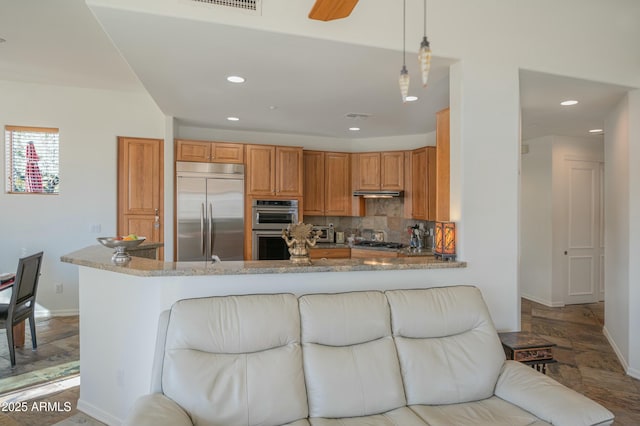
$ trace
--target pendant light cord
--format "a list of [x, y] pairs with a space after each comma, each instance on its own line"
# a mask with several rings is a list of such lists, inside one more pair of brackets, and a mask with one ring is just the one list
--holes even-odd
[[426, 29], [427, 11], [427, 0], [424, 0], [424, 35], [426, 38]]
[[406, 66], [406, 50], [405, 46], [406, 42], [406, 0], [403, 0], [403, 66]]

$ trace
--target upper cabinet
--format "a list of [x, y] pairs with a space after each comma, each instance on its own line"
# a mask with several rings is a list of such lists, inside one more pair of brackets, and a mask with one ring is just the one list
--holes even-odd
[[390, 152], [375, 152], [354, 154], [354, 168], [358, 170], [355, 175], [357, 180], [354, 183], [354, 189], [359, 190], [404, 190], [404, 151], [392, 151]]
[[381, 178], [381, 190], [402, 190], [404, 187], [404, 151], [397, 151], [393, 152], [380, 152], [381, 160], [381, 168], [380, 172]]
[[303, 155], [304, 162], [303, 193], [304, 198], [303, 209], [304, 215], [319, 216], [325, 215], [325, 152], [319, 151], [308, 151], [304, 150]]
[[304, 151], [304, 214], [320, 216], [352, 216], [352, 205], [353, 201], [351, 183], [350, 153], [312, 151]]
[[411, 189], [410, 193], [411, 203], [411, 212], [410, 217], [419, 220], [434, 220], [435, 214], [435, 187], [436, 181], [435, 177], [436, 169], [435, 165], [436, 157], [436, 147], [424, 147], [412, 151], [410, 156], [411, 178]]
[[302, 182], [303, 152], [301, 147], [286, 147], [266, 145], [246, 145], [246, 186], [248, 195], [257, 196], [296, 197], [302, 196]]
[[411, 151], [409, 164], [410, 170], [410, 175], [407, 179], [409, 193], [404, 196], [410, 198], [410, 217], [414, 219], [434, 221], [448, 221], [450, 217], [450, 169], [449, 162], [450, 158], [449, 147], [449, 108], [436, 113], [436, 147], [425, 147]]
[[230, 143], [184, 140], [176, 140], [176, 161], [206, 162], [229, 163], [237, 163], [242, 164], [244, 161], [244, 144], [236, 143]]

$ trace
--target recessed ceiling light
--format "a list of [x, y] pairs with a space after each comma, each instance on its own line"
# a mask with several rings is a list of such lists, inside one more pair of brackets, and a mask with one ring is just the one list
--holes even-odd
[[589, 133], [599, 133], [603, 132], [603, 129], [593, 129], [589, 130]]
[[418, 100], [418, 97], [416, 96], [407, 96], [406, 99], [407, 102], [412, 102]]
[[358, 127], [350, 127], [349, 130], [352, 131], [358, 131], [361, 129]]
[[239, 118], [237, 117], [227, 117], [227, 120], [230, 121], [239, 121]]
[[228, 76], [226, 80], [232, 83], [241, 83], [245, 82], [245, 79], [243, 77], [239, 76]]
[[576, 100], [566, 100], [560, 103], [563, 106], [569, 106], [578, 104], [578, 101]]
[[274, 110], [278, 109], [278, 107], [274, 105], [270, 105], [269, 108], [270, 110]]

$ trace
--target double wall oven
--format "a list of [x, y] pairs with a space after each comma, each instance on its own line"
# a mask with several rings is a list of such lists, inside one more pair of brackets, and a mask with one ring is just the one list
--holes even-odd
[[253, 200], [252, 205], [252, 260], [285, 260], [290, 258], [287, 245], [282, 237], [282, 230], [289, 225], [298, 223], [298, 200]]

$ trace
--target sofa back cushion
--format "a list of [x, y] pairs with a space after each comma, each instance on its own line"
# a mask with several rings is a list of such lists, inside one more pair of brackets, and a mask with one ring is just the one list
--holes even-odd
[[234, 296], [181, 300], [173, 305], [167, 330], [162, 377], [163, 393], [185, 409], [195, 425], [280, 425], [308, 417], [308, 412], [300, 343], [300, 322], [297, 298], [290, 294]]
[[450, 287], [414, 290], [397, 290], [385, 292], [391, 308], [393, 334], [397, 347], [408, 404], [452, 404], [484, 399], [492, 396], [505, 357], [500, 341], [481, 294], [477, 288], [469, 286]]
[[383, 293], [373, 291], [335, 294], [306, 295], [299, 298], [302, 333], [304, 367], [308, 394], [309, 411], [310, 417], [352, 417], [376, 414], [406, 405], [397, 354], [391, 335], [389, 306]]

